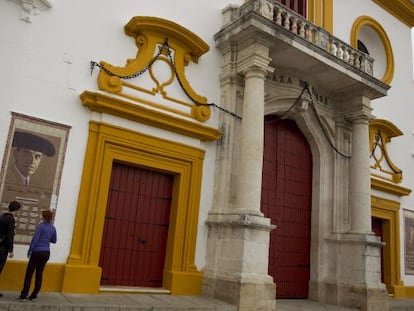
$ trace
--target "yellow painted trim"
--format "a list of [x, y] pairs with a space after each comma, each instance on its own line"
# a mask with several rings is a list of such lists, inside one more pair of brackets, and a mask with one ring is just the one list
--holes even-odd
[[[20, 291], [22, 288], [25, 272], [27, 264], [27, 261], [10, 260], [10, 258], [6, 264], [4, 269], [1, 275], [1, 283], [0, 281], [1, 290]], [[65, 267], [65, 264], [61, 263], [47, 263], [44, 272], [42, 286], [42, 291], [57, 292], [61, 290], [62, 281]], [[31, 281], [34, 283], [34, 280]]]
[[333, 33], [333, 0], [308, 0], [308, 20], [313, 23], [323, 28], [328, 32]]
[[[209, 46], [199, 37], [187, 29], [171, 21], [159, 18], [146, 16], [135, 16], [124, 26], [125, 34], [134, 38], [138, 49], [136, 59], [129, 59], [124, 67], [114, 66], [101, 60], [100, 64], [106, 70], [101, 70], [98, 77], [98, 85], [101, 90], [112, 93], [162, 109], [193, 118], [201, 122], [207, 121], [211, 115], [210, 108], [207, 104], [207, 98], [198, 94], [191, 86], [185, 74], [185, 68], [191, 62], [197, 63], [200, 57], [209, 50]], [[166, 63], [170, 71], [170, 77], [165, 81], [159, 81], [151, 71], [150, 63], [159, 52], [161, 53], [156, 60]], [[131, 78], [126, 81], [118, 77], [127, 77], [134, 76], [138, 73], [144, 74], [144, 69], [149, 69], [147, 73], [153, 82], [153, 87], [148, 89], [142, 86], [133, 84]], [[153, 96], [159, 94], [166, 100], [179, 105], [176, 109], [174, 105], [156, 104], [152, 101], [145, 100], [141, 97], [142, 93]], [[176, 87], [181, 87], [188, 98], [183, 99], [175, 98], [169, 95], [167, 89], [176, 79]], [[191, 108], [185, 113], [180, 109], [181, 105]], [[168, 48], [159, 49], [167, 40]], [[174, 56], [167, 57], [169, 51]], [[129, 88], [129, 92], [124, 92], [124, 88]]]
[[371, 177], [371, 188], [377, 190], [387, 193], [399, 196], [405, 196], [410, 194], [411, 193], [411, 189], [403, 187], [393, 183], [380, 179], [373, 177]]
[[372, 216], [383, 220], [383, 239], [385, 243], [383, 247], [383, 252], [384, 264], [383, 268], [384, 272], [384, 281], [390, 294], [396, 295], [397, 291], [394, 288], [403, 286], [403, 281], [401, 280], [400, 251], [400, 233], [399, 214], [400, 204], [397, 202], [375, 196], [371, 196]]
[[392, 15], [411, 28], [414, 27], [414, 4], [409, 0], [372, 0], [377, 4]]
[[199, 139], [203, 141], [211, 141], [219, 139], [223, 132], [213, 128], [165, 113], [158, 110], [151, 109], [125, 101], [116, 97], [94, 92], [85, 91], [80, 96], [84, 106], [88, 107], [92, 111], [106, 113], [130, 120], [177, 133], [187, 136]]
[[[396, 166], [393, 162], [388, 152], [388, 144], [391, 140], [391, 138], [397, 137], [403, 135], [403, 132], [397, 128], [394, 124], [389, 121], [381, 119], [374, 119], [370, 121], [369, 128], [369, 141], [372, 159], [376, 163], [371, 166], [371, 168], [380, 172], [386, 174], [385, 176], [372, 174], [377, 177], [389, 180], [395, 183], [400, 183], [402, 180], [402, 173], [401, 169]], [[391, 169], [384, 169], [383, 166], [384, 162]], [[373, 152], [374, 148], [376, 152]]]
[[111, 171], [113, 162], [118, 161], [162, 171], [174, 175], [173, 197], [164, 271], [163, 287], [173, 294], [192, 295], [201, 293], [202, 272], [195, 267], [195, 253], [204, 151], [196, 148], [135, 132], [119, 127], [103, 123], [91, 121], [82, 179], [78, 202], [71, 249], [65, 269], [62, 288], [62, 292], [76, 292], [95, 293], [99, 291], [100, 273], [99, 260]]
[[358, 34], [363, 26], [370, 27], [377, 33], [381, 40], [386, 54], [386, 70], [381, 80], [382, 81], [387, 84], [391, 84], [394, 74], [394, 69], [395, 65], [394, 62], [394, 58], [391, 44], [389, 39], [385, 31], [381, 25], [376, 20], [371, 17], [367, 16], [361, 16], [355, 20], [352, 27], [350, 37], [350, 43], [352, 47], [357, 48]]
[[400, 299], [409, 298], [413, 298], [414, 296], [414, 286], [395, 286], [394, 289], [394, 298]]

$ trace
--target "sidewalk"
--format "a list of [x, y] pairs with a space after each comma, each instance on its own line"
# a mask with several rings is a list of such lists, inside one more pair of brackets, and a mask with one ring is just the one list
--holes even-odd
[[[17, 311], [49, 311], [53, 310], [60, 311], [120, 311], [128, 310], [151, 311], [165, 311], [169, 310], [192, 311], [237, 311], [236, 307], [215, 299], [199, 296], [173, 296], [166, 294], [110, 294], [106, 293], [102, 294], [65, 294], [53, 292], [41, 292], [36, 302], [27, 301], [23, 302], [14, 300], [19, 296], [19, 292], [3, 292], [4, 297], [0, 298], [0, 310]], [[277, 300], [277, 311], [352, 311], [350, 309], [334, 306], [326, 305], [306, 300]]]
[[[11, 291], [3, 291], [4, 297], [0, 298], [0, 311], [111, 311], [166, 311], [170, 310], [181, 311], [237, 311], [236, 307], [215, 299], [199, 296], [173, 296], [166, 294], [110, 294], [106, 293], [100, 294], [65, 294], [54, 292], [41, 292], [36, 302], [27, 301], [23, 302], [14, 300], [19, 296], [19, 292]], [[277, 306], [276, 311], [353, 311], [358, 310], [323, 304], [317, 302], [306, 300], [288, 300], [280, 299], [276, 301]], [[414, 311], [414, 299], [402, 299], [400, 300], [390, 299], [390, 311]]]
[[27, 301], [23, 302], [14, 300], [19, 296], [19, 292], [2, 291], [4, 295], [0, 300], [0, 310], [26, 311], [118, 311], [123, 310], [154, 311], [180, 310], [185, 311], [198, 311], [237, 311], [236, 307], [225, 303], [219, 300], [197, 296], [173, 296], [165, 294], [86, 294], [65, 294], [54, 292], [41, 292], [35, 302]]

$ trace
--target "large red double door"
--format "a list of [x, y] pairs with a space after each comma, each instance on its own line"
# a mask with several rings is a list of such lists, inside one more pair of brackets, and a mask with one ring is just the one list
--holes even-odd
[[278, 226], [271, 233], [270, 238], [269, 261], [269, 272], [277, 286], [276, 298], [308, 298], [308, 285], [310, 277], [310, 248], [311, 214], [312, 170], [312, 155], [306, 139], [301, 132], [294, 121], [288, 120], [281, 120], [273, 116], [265, 117], [264, 156], [262, 184], [261, 209], [265, 216], [271, 219], [272, 224]]
[[162, 287], [162, 283], [170, 216], [173, 182], [174, 176], [164, 173], [119, 163], [113, 163], [109, 192], [99, 264], [102, 269], [101, 286]]

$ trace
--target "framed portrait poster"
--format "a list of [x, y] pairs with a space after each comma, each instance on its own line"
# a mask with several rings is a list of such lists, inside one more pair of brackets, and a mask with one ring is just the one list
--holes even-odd
[[414, 212], [412, 211], [405, 210], [404, 213], [405, 243], [405, 273], [408, 275], [414, 275]]
[[16, 227], [15, 244], [29, 244], [36, 227], [41, 221], [41, 211], [46, 210], [56, 210], [60, 183], [68, 136], [69, 126], [48, 121], [12, 112], [11, 122], [3, 158], [0, 185], [1, 205], [3, 209], [7, 209], [9, 202], [16, 200], [23, 204], [16, 217]]

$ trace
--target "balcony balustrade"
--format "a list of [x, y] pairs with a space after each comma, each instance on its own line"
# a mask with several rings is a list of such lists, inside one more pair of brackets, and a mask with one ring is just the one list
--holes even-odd
[[231, 6], [224, 10], [224, 27], [230, 23], [252, 13], [264, 17], [273, 23], [275, 29], [288, 35], [293, 35], [296, 42], [301, 42], [306, 45], [305, 41], [312, 44], [313, 46], [323, 50], [334, 56], [338, 60], [342, 61], [356, 69], [372, 76], [373, 72], [374, 59], [368, 55], [354, 48], [348, 44], [337, 38], [322, 28], [308, 21], [306, 18], [287, 8], [280, 3], [274, 0], [255, 0], [249, 1], [238, 7]]

